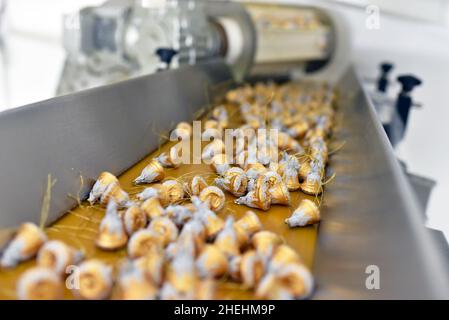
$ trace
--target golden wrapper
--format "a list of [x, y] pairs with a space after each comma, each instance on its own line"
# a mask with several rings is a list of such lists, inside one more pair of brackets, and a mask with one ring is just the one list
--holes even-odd
[[305, 180], [300, 186], [302, 192], [311, 195], [318, 195], [322, 193], [323, 189], [322, 187], [321, 176], [318, 172], [312, 170], [312, 171], [308, 173]]
[[232, 256], [228, 261], [228, 273], [230, 277], [233, 281], [240, 282], [242, 281], [241, 272], [241, 266], [242, 256], [240, 255], [238, 256]]
[[174, 222], [176, 226], [180, 228], [191, 219], [193, 218], [194, 213], [191, 211], [186, 207], [182, 205], [169, 205], [165, 210], [166, 217], [167, 217]]
[[234, 196], [239, 197], [245, 194], [247, 190], [248, 183], [248, 179], [245, 173], [241, 168], [237, 167], [233, 167], [226, 171], [223, 177], [215, 179], [215, 183], [220, 187], [233, 194]]
[[191, 136], [193, 132], [193, 130], [192, 125], [186, 122], [181, 122], [177, 125], [176, 129], [180, 130], [184, 130], [186, 132], [187, 136]]
[[142, 229], [135, 232], [131, 237], [128, 243], [127, 250], [128, 254], [130, 258], [138, 258], [144, 256], [153, 250], [163, 247], [164, 243], [162, 238], [160, 234], [148, 229]]
[[206, 242], [208, 234], [206, 228], [203, 224], [199, 219], [192, 219], [184, 225], [184, 226], [179, 237], [180, 239], [184, 239], [188, 236], [192, 238], [194, 244], [195, 254], [201, 252]]
[[253, 246], [260, 255], [264, 257], [270, 257], [277, 247], [282, 244], [282, 239], [275, 233], [267, 230], [263, 230], [258, 232], [253, 235], [251, 241]]
[[210, 119], [210, 120], [205, 121], [204, 126], [204, 130], [211, 129], [217, 129], [218, 127], [218, 121]]
[[270, 272], [264, 276], [260, 281], [257, 287], [255, 294], [258, 299], [275, 300], [293, 300], [294, 298], [292, 291], [287, 286], [282, 283], [277, 275], [273, 272]]
[[277, 184], [269, 189], [270, 194], [271, 198], [271, 204], [290, 205], [291, 200], [289, 191], [287, 185], [282, 182], [278, 184]]
[[256, 179], [254, 190], [250, 191], [246, 195], [235, 200], [235, 203], [239, 204], [243, 204], [250, 207], [260, 209], [265, 211], [270, 208], [271, 201], [271, 197], [266, 177], [262, 175]]
[[292, 296], [296, 299], [302, 299], [306, 298], [310, 296], [313, 290], [314, 286], [314, 281], [313, 277], [308, 269], [302, 264], [295, 263], [287, 266], [282, 269], [276, 273], [276, 276], [283, 285], [288, 289]]
[[121, 248], [125, 246], [128, 240], [128, 237], [125, 228], [117, 210], [117, 204], [113, 200], [109, 202], [107, 209], [106, 214], [102, 221], [100, 225], [98, 234], [95, 242], [96, 246], [104, 250], [116, 250]]
[[56, 240], [52, 240], [46, 242], [39, 251], [37, 258], [37, 265], [46, 268], [51, 269], [59, 275], [63, 275], [67, 270], [68, 266], [77, 264], [82, 260], [83, 256], [82, 252], [78, 250], [67, 245], [61, 241]]
[[199, 196], [202, 190], [204, 189], [208, 186], [205, 180], [200, 176], [194, 176], [191, 181], [185, 184], [185, 188], [187, 192], [190, 196]]
[[112, 174], [108, 172], [102, 172], [98, 177], [89, 195], [89, 196], [88, 200], [91, 205], [95, 203], [103, 194], [109, 187], [110, 185], [119, 183], [118, 179]]
[[156, 299], [158, 291], [158, 287], [146, 278], [144, 274], [140, 269], [135, 267], [132, 263], [129, 263], [129, 266], [125, 267], [126, 270], [122, 272], [118, 280], [118, 286], [120, 294], [120, 298], [124, 300], [151, 300]]
[[143, 202], [141, 206], [141, 210], [145, 213], [148, 219], [149, 220], [154, 219], [158, 217], [164, 216], [165, 214], [164, 208], [162, 207], [160, 202], [158, 198], [149, 198]]
[[175, 180], [167, 180], [162, 184], [161, 193], [161, 202], [163, 205], [168, 204], [174, 204], [178, 203], [182, 201], [184, 197], [184, 190], [183, 186], [179, 181]]
[[104, 206], [108, 204], [110, 201], [114, 201], [119, 207], [125, 207], [130, 204], [129, 203], [129, 195], [122, 189], [118, 183], [114, 183], [116, 184], [111, 184], [105, 191], [102, 195], [100, 199], [100, 203]]
[[200, 276], [203, 278], [217, 278], [221, 277], [227, 273], [228, 267], [228, 262], [225, 253], [220, 250], [216, 245], [207, 244], [203, 249], [196, 262], [196, 266]]
[[78, 270], [79, 274], [79, 289], [75, 286], [72, 290], [76, 295], [83, 299], [92, 300], [100, 300], [107, 299], [111, 293], [113, 284], [112, 271], [111, 267], [98, 260], [87, 260], [80, 265]]
[[309, 128], [309, 125], [307, 121], [296, 122], [293, 126], [290, 127], [288, 131], [289, 133], [293, 138], [300, 139], [304, 137]]
[[202, 157], [203, 160], [211, 160], [215, 155], [219, 154], [223, 154], [225, 150], [225, 146], [224, 142], [220, 139], [214, 139], [213, 141], [208, 144], [203, 148]]
[[159, 217], [154, 219], [150, 222], [148, 229], [153, 231], [160, 235], [161, 237], [162, 242], [163, 246], [169, 245], [167, 244], [176, 240], [178, 236], [178, 229], [174, 223], [173, 221], [166, 217]]
[[224, 206], [225, 202], [225, 196], [222, 190], [217, 187], [213, 186], [210, 186], [203, 189], [199, 196], [200, 200], [207, 204], [211, 210], [215, 212], [219, 212]]
[[214, 299], [215, 295], [215, 282], [211, 279], [205, 279], [198, 282], [196, 290], [196, 294], [195, 299], [200, 300], [210, 300]]
[[122, 218], [125, 228], [126, 231], [129, 236], [131, 235], [138, 230], [143, 228], [146, 226], [147, 222], [147, 216], [145, 211], [144, 211], [139, 207], [135, 205], [129, 207], [124, 213]]
[[299, 172], [298, 170], [298, 172], [301, 183], [302, 182], [305, 180], [308, 174], [312, 169], [311, 165], [309, 161], [305, 161], [300, 164]]
[[55, 270], [37, 266], [39, 267], [34, 267], [24, 272], [19, 279], [17, 285], [17, 297], [22, 300], [58, 300], [63, 298], [63, 284], [59, 274], [54, 271]]
[[248, 163], [245, 168], [246, 173], [247, 172], [252, 169], [259, 173], [260, 174], [262, 174], [268, 171], [266, 167], [262, 164], [258, 162], [251, 162], [253, 163]]
[[240, 249], [241, 245], [240, 245], [237, 232], [234, 227], [234, 219], [229, 215], [226, 221], [225, 226], [218, 234], [215, 239], [214, 244], [215, 246], [228, 256], [235, 256], [240, 254]]
[[302, 261], [299, 255], [294, 249], [289, 246], [285, 244], [280, 244], [282, 245], [277, 246], [270, 260], [270, 266], [274, 268], [277, 268], [286, 266], [293, 263], [301, 263]]
[[227, 156], [224, 154], [220, 153], [213, 156], [211, 160], [211, 165], [215, 172], [221, 175], [231, 168], [231, 167], [228, 160], [227, 161]]
[[240, 274], [242, 282], [246, 287], [251, 288], [256, 287], [260, 280], [263, 276], [265, 272], [265, 265], [264, 260], [257, 252], [253, 250], [248, 250], [250, 251], [245, 252], [242, 257], [240, 263]]
[[299, 189], [300, 187], [298, 171], [296, 169], [287, 167], [284, 172], [283, 175], [283, 179], [289, 191], [295, 191]]
[[197, 211], [196, 215], [203, 224], [205, 228], [206, 233], [206, 237], [210, 239], [214, 238], [223, 228], [225, 223], [219, 216], [209, 209], [208, 204], [203, 202], [197, 197], [192, 197], [192, 203], [196, 206]]
[[0, 266], [4, 268], [8, 268], [15, 267], [19, 263], [33, 258], [47, 239], [46, 235], [39, 227], [32, 223], [24, 223], [19, 228], [11, 241], [7, 245], [2, 254], [0, 262]]
[[161, 181], [165, 176], [164, 168], [162, 166], [156, 159], [154, 159], [144, 168], [139, 177], [137, 177], [134, 181], [135, 184], [152, 183], [154, 182]]
[[162, 282], [164, 274], [164, 267], [165, 259], [164, 252], [161, 247], [153, 246], [145, 255], [135, 260], [134, 259], [134, 263], [135, 267], [139, 269], [145, 276], [149, 280], [155, 284], [159, 286]]
[[[198, 284], [199, 280], [196, 273], [195, 262], [189, 252], [182, 252], [173, 259], [172, 263], [168, 265], [166, 278], [171, 292], [167, 298], [186, 299], [193, 299], [195, 296], [195, 290]], [[167, 295], [162, 292], [162, 296], [164, 299]], [[165, 291], [163, 287], [162, 291], [164, 291]]]
[[289, 218], [284, 221], [290, 226], [288, 227], [302, 227], [320, 222], [320, 212], [318, 206], [312, 201], [308, 199], [303, 199], [297, 208]]
[[261, 230], [262, 230], [263, 227], [257, 215], [252, 211], [247, 211], [241, 218], [234, 223], [234, 227], [236, 230], [238, 235], [239, 234], [244, 234], [243, 239], [247, 239], [255, 233]]
[[168, 153], [166, 152], [161, 153], [157, 158], [154, 158], [165, 168], [176, 168], [180, 166], [181, 160], [179, 156], [179, 151], [177, 147], [171, 147]]

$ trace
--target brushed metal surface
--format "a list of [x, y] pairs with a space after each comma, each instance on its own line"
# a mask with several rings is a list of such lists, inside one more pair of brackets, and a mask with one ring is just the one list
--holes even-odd
[[166, 132], [180, 121], [190, 121], [198, 110], [208, 104], [208, 100], [214, 90], [218, 90], [231, 79], [231, 74], [227, 66], [220, 60], [199, 65], [133, 79], [123, 82], [51, 99], [0, 113], [0, 229], [13, 227], [24, 221], [39, 222], [43, 196], [46, 188], [48, 173], [57, 180], [52, 192], [50, 213], [48, 223], [53, 221], [76, 205], [76, 201], [68, 195], [76, 196], [80, 189], [80, 173], [84, 178], [85, 184], [80, 194], [84, 197], [93, 181], [100, 172], [106, 170], [118, 175], [159, 146], [160, 134]]
[[[419, 205], [407, 180], [394, 154], [385, 132], [376, 118], [374, 110], [354, 73], [351, 69], [340, 83], [340, 110], [339, 123], [335, 131], [336, 140], [347, 142], [341, 151], [332, 156], [330, 166], [331, 170], [336, 172], [336, 179], [326, 190], [323, 212], [323, 218], [319, 228], [317, 248], [313, 270], [319, 284], [315, 299], [449, 299], [447, 263], [442, 257], [447, 254], [441, 251], [423, 224]], [[380, 290], [368, 290], [365, 284], [368, 275], [364, 272], [369, 265], [379, 266]]]

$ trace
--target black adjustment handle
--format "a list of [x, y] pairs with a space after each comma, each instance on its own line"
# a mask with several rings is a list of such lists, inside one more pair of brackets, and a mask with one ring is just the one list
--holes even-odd
[[385, 62], [380, 65], [381, 74], [377, 82], [377, 88], [379, 92], [383, 92], [384, 93], [387, 91], [389, 83], [388, 76], [390, 72], [393, 68], [395, 66], [391, 63]]
[[166, 68], [167, 70], [171, 64], [173, 57], [179, 52], [175, 50], [170, 48], [158, 48], [156, 51], [156, 53], [159, 57], [162, 63], [163, 62], [165, 64]]
[[413, 102], [410, 94], [415, 87], [421, 85], [422, 81], [418, 78], [412, 75], [402, 75], [397, 78], [401, 85], [402, 85], [402, 89], [398, 96], [396, 104], [396, 109], [404, 126], [404, 130], [405, 130], [408, 120], [409, 113], [410, 109], [413, 105]]

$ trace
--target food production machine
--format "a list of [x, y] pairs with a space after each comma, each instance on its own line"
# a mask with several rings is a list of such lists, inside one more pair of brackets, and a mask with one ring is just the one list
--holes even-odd
[[[0, 113], [0, 245], [3, 255], [20, 225], [25, 222], [40, 224], [50, 238], [63, 240], [80, 249], [85, 248], [84, 255], [112, 263], [126, 256], [126, 252], [100, 252], [88, 237], [97, 231], [105, 209], [89, 207], [85, 202], [99, 173], [107, 171], [119, 177], [120, 183], [130, 195], [137, 191], [131, 182], [150, 161], [172, 145], [163, 143], [178, 123], [207, 118], [211, 109], [221, 104], [229, 91], [248, 83], [255, 86], [260, 81], [273, 86], [294, 82], [323, 84], [321, 88], [334, 90], [335, 115], [323, 197], [320, 201], [321, 220], [319, 224], [292, 230], [283, 222], [295, 208], [277, 206], [267, 211], [254, 209], [265, 229], [276, 233], [299, 254], [313, 275], [315, 284], [309, 297], [315, 299], [449, 299], [449, 283], [446, 255], [436, 237], [425, 228], [420, 206], [396, 158], [386, 135], [351, 63], [350, 34], [338, 13], [316, 5], [270, 4], [252, 1], [110, 1], [99, 7], [86, 8], [64, 20], [67, 58], [58, 89], [60, 96]], [[0, 269], [0, 298], [15, 298], [15, 287], [20, 275], [35, 263], [29, 260], [11, 269]], [[255, 298], [251, 292], [220, 284], [217, 297], [226, 299]], [[166, 175], [180, 179], [194, 171], [212, 174], [207, 164], [168, 169]], [[223, 217], [232, 213], [239, 219], [248, 210], [232, 203]], [[318, 200], [297, 192], [292, 197], [296, 207], [301, 199]], [[227, 203], [235, 200], [226, 193]]]

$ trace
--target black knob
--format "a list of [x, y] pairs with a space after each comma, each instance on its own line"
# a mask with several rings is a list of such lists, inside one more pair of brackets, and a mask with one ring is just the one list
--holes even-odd
[[173, 58], [173, 57], [179, 52], [175, 50], [170, 48], [158, 48], [156, 51], [156, 53], [159, 57], [161, 61], [162, 62], [166, 64], [166, 68], [168, 69], [171, 63]]
[[407, 125], [410, 108], [414, 104], [410, 95], [411, 91], [417, 86], [421, 85], [422, 81], [418, 78], [412, 75], [402, 75], [396, 79], [402, 84], [402, 89], [398, 96], [396, 104], [396, 109], [399, 116], [405, 129]]
[[414, 87], [418, 86], [422, 84], [422, 81], [418, 78], [412, 75], [401, 75], [403, 76], [399, 76], [397, 79], [401, 84], [402, 85], [402, 89], [401, 94], [404, 93], [410, 93], [414, 88]]
[[390, 72], [393, 68], [395, 66], [391, 63], [385, 62], [380, 65], [381, 73], [381, 74], [377, 82], [377, 88], [379, 92], [383, 92], [385, 93], [387, 91], [389, 83], [388, 76]]

